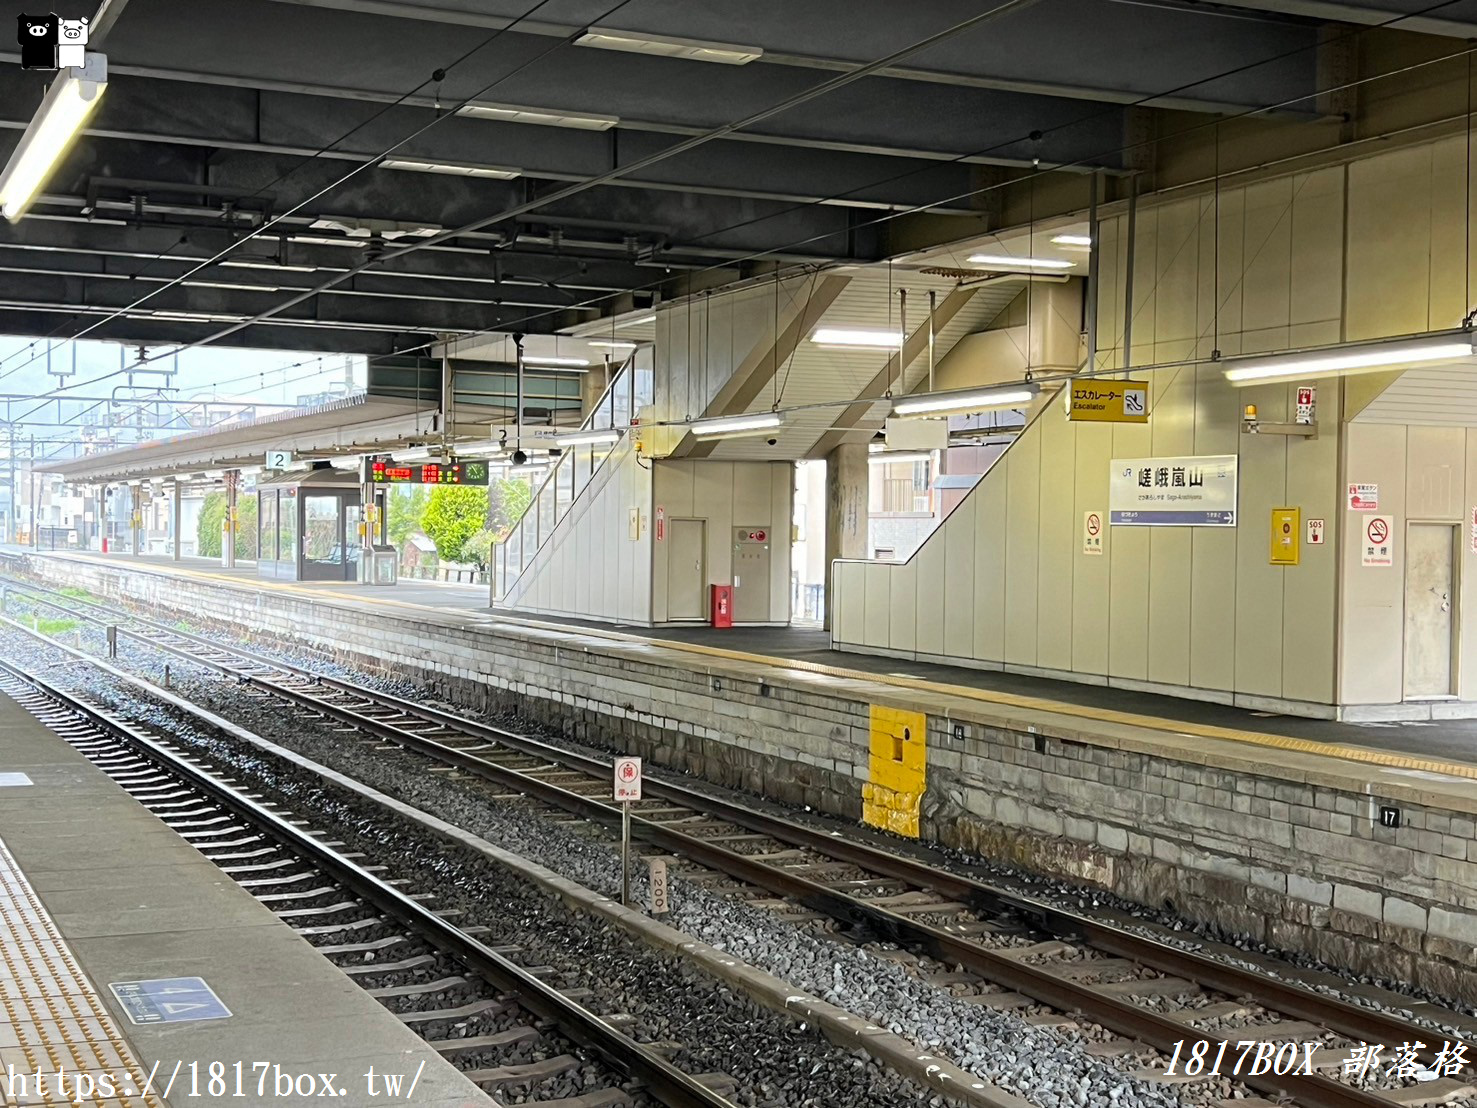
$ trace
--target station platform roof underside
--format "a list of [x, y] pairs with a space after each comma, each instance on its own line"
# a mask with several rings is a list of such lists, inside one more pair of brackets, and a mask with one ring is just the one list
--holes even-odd
[[292, 413], [146, 443], [55, 464], [49, 469], [75, 484], [103, 483], [182, 475], [209, 469], [231, 469], [262, 464], [267, 450], [289, 450], [295, 454], [322, 457], [388, 451], [431, 440], [436, 405], [408, 399], [362, 396]]

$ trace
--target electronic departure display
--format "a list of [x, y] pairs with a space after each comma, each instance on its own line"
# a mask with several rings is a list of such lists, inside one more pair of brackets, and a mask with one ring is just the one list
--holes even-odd
[[377, 459], [370, 467], [371, 483], [442, 485], [463, 485], [484, 486], [489, 483], [489, 464], [484, 461], [454, 461], [445, 464], [434, 462], [411, 464], [397, 464], [393, 460]]

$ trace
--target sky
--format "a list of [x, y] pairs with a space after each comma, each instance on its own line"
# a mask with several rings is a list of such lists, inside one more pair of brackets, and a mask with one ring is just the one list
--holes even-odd
[[70, 456], [78, 450], [66, 443], [79, 437], [79, 427], [71, 426], [84, 412], [104, 434], [112, 427], [120, 443], [137, 441], [132, 426], [116, 427], [113, 419], [139, 410], [127, 401], [161, 397], [181, 401], [246, 401], [289, 406], [322, 393], [363, 389], [366, 363], [362, 357], [204, 347], [180, 351], [165, 346], [149, 347], [149, 366], [128, 371], [138, 360], [138, 347], [99, 341], [51, 341], [0, 335], [0, 454], [6, 454], [12, 424], [17, 438], [35, 436], [43, 445], [38, 454]]

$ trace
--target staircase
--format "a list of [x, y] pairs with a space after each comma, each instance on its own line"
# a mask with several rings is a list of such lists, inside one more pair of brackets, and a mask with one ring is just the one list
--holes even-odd
[[[498, 603], [508, 596], [583, 492], [590, 488], [609, 458], [625, 449], [625, 443], [620, 442], [588, 444], [566, 448], [541, 482], [535, 488], [529, 504], [496, 549], [494, 597]], [[609, 386], [577, 431], [615, 430], [627, 434], [638, 411], [653, 400], [654, 358], [651, 346], [634, 351], [612, 378]]]

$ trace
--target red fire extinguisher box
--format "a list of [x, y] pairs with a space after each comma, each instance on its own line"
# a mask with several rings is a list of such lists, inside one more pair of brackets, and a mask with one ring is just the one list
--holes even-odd
[[725, 584], [713, 584], [711, 588], [711, 625], [715, 628], [731, 628], [733, 623], [733, 586]]

